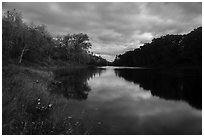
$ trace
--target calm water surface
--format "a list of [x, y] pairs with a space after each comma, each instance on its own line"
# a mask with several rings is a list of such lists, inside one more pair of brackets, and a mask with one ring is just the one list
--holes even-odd
[[[62, 94], [66, 99], [66, 109], [67, 107], [66, 113], [61, 109], [59, 113], [69, 114], [71, 118], [81, 119], [85, 124], [88, 129], [89, 134], [201, 134], [202, 128], [202, 96], [201, 75], [190, 71], [174, 72], [164, 72], [147, 69], [135, 68], [102, 67], [92, 72], [86, 72], [86, 75], [80, 74], [78, 76], [79, 78], [73, 86], [78, 93], [68, 94], [67, 91], [66, 85], [70, 85], [70, 77], [59, 78], [63, 83], [65, 88], [63, 89]], [[77, 79], [76, 74], [73, 79]]]
[[197, 70], [192, 70], [188, 69], [182, 70], [159, 70], [143, 68], [111, 67], [102, 67], [100, 68], [85, 68], [70, 70], [70, 68], [63, 68], [54, 70], [54, 80], [47, 83], [45, 78], [38, 83], [31, 81], [24, 85], [32, 87], [26, 87], [19, 85], [19, 89], [11, 88], [8, 96], [4, 95], [2, 109], [2, 120], [3, 134], [83, 134], [101, 134], [99, 135], [110, 134], [120, 135], [123, 134], [173, 134], [201, 134], [202, 128], [202, 74]]

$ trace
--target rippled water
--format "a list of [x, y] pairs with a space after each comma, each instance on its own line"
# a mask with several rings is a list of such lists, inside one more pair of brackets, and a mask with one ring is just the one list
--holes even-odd
[[137, 68], [122, 68], [107, 67], [103, 68], [99, 68], [99, 70], [95, 72], [93, 76], [83, 83], [88, 87], [85, 98], [78, 100], [69, 97], [69, 102], [67, 106], [71, 115], [76, 118], [79, 118], [85, 121], [85, 125], [90, 128], [90, 134], [201, 134], [202, 128], [202, 114], [201, 110], [202, 106], [201, 80], [200, 76], [193, 72], [167, 72], [155, 71], [147, 69]]

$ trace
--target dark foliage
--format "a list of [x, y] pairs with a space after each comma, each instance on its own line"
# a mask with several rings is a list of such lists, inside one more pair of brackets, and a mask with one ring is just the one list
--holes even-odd
[[145, 43], [142, 47], [138, 48], [133, 51], [129, 51], [121, 55], [117, 55], [113, 63], [113, 65], [120, 66], [136, 66], [157, 67], [165, 67], [186, 66], [191, 66], [195, 67], [196, 66], [200, 67], [202, 64], [202, 27], [199, 27], [188, 34], [186, 35], [168, 35], [153, 39], [151, 43]]
[[30, 62], [35, 63], [51, 63], [57, 61], [71, 62], [75, 62], [79, 64], [100, 65], [106, 65], [107, 61], [101, 57], [91, 54], [89, 50], [92, 46], [90, 42], [87, 34], [80, 33], [78, 34], [69, 34], [62, 36], [53, 37], [46, 29], [46, 25], [39, 25], [37, 26], [33, 24], [28, 25], [23, 22], [21, 14], [15, 10], [9, 11], [4, 11], [2, 19], [2, 45], [3, 61], [3, 65], [7, 64], [11, 61], [18, 63]]

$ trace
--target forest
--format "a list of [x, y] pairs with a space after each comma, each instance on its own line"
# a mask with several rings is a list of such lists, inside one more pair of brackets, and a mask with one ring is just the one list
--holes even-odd
[[202, 65], [202, 27], [199, 27], [190, 32], [190, 33], [182, 35], [170, 35], [162, 36], [158, 38], [154, 38], [150, 43], [146, 43], [142, 46], [132, 51], [124, 52], [126, 53], [117, 55], [113, 63], [113, 65], [117, 66], [121, 66], [148, 67], [201, 67]]
[[130, 66], [157, 67], [173, 67], [178, 66], [197, 67], [201, 66], [202, 62], [202, 27], [197, 28], [187, 34], [181, 35], [170, 35], [162, 36], [158, 38], [154, 38], [150, 43], [146, 43], [132, 51], [128, 51], [123, 54], [116, 55], [115, 60], [111, 63], [104, 59], [100, 56], [94, 55], [90, 50], [92, 46], [88, 35], [83, 33], [75, 34], [59, 35], [55, 37], [50, 34], [46, 28], [46, 25], [35, 25], [34, 23], [28, 24], [24, 23], [23, 20], [22, 14], [14, 9], [9, 11], [4, 11], [2, 19], [2, 55], [3, 65], [11, 63], [34, 63], [43, 65], [60, 64], [60, 62], [64, 62], [81, 64], [90, 65], [99, 65], [101, 66], [110, 64], [116, 66]]
[[14, 9], [14, 10], [3, 11], [2, 22], [2, 53], [3, 65], [11, 63], [17, 63], [22, 64], [31, 63], [43, 65], [63, 64], [63, 62], [68, 63], [74, 63], [88, 65], [106, 65], [107, 61], [101, 57], [93, 54], [90, 50], [92, 46], [88, 35], [83, 33], [75, 34], [59, 35], [55, 37], [50, 34], [46, 28], [46, 25], [36, 25], [32, 23], [28, 25], [23, 20], [22, 14]]

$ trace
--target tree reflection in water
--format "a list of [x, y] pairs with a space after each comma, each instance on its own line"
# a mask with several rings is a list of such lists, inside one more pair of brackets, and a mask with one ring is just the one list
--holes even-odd
[[[70, 109], [69, 103], [68, 99], [73, 98], [73, 99], [82, 100], [87, 99], [90, 88], [87, 83], [87, 80], [101, 73], [101, 70], [93, 69], [77, 69], [73, 70], [63, 69], [55, 70], [55, 80], [49, 84], [51, 82], [46, 79], [47, 77], [39, 79], [38, 83], [33, 82], [33, 76], [30, 71], [26, 70], [22, 73], [16, 74], [11, 76], [13, 80], [6, 83], [7, 79], [4, 79], [4, 83], [5, 83], [11, 86], [4, 86], [4, 91], [6, 87], [10, 87], [7, 89], [9, 94], [3, 96], [2, 119], [2, 134], [66, 134], [88, 134], [89, 128], [82, 123], [88, 123], [85, 119], [79, 118], [71, 114]], [[39, 78], [39, 76], [36, 77]]]
[[51, 93], [57, 94], [61, 94], [68, 99], [72, 99], [83, 100], [87, 99], [88, 95], [88, 92], [91, 90], [87, 82], [88, 80], [92, 78], [97, 74], [101, 75], [102, 69], [98, 69], [94, 68], [90, 69], [84, 68], [80, 68], [82, 69], [68, 70], [68, 71], [65, 69], [59, 69], [55, 71], [56, 78], [55, 79], [56, 81], [52, 83], [51, 84], [49, 88], [50, 88]]
[[146, 90], [150, 90], [153, 96], [154, 95], [165, 99], [176, 100], [182, 100], [187, 102], [192, 106], [198, 109], [202, 109], [202, 78], [201, 71], [187, 69], [181, 70], [165, 70], [141, 69], [115, 69], [116, 76], [122, 77], [123, 78], [128, 81], [133, 82], [140, 85], [140, 87], [144, 88]]
[[[202, 96], [201, 95], [201, 73], [196, 71], [188, 71], [190, 70], [171, 72], [173, 71], [165, 71], [146, 69], [127, 69], [123, 68], [114, 70], [110, 69], [106, 71], [100, 76], [104, 69], [92, 69], [88, 68], [71, 70], [66, 68], [67, 69], [58, 69], [54, 71], [55, 79], [52, 83], [46, 79], [40, 79], [40, 83], [33, 85], [33, 80], [28, 77], [27, 71], [20, 75], [15, 75], [15, 81], [11, 81], [10, 85], [15, 85], [15, 88], [11, 87], [8, 94], [13, 98], [8, 98], [5, 94], [3, 100], [3, 111], [2, 115], [3, 119], [2, 124], [3, 134], [95, 134], [106, 134], [114, 132], [119, 134], [123, 131], [129, 134], [135, 134], [140, 133], [134, 130], [138, 128], [141, 132], [145, 126], [145, 134], [151, 133], [152, 129], [159, 129], [155, 124], [155, 117], [158, 124], [160, 120], [159, 128], [161, 123], [169, 123], [165, 115], [161, 114], [151, 118], [146, 117], [143, 119], [145, 123], [141, 126], [135, 121], [135, 115], [132, 118], [129, 114], [131, 115], [146, 112], [152, 112], [152, 109], [144, 108], [144, 103], [151, 104], [150, 100], [143, 100], [142, 105], [139, 102], [135, 103], [134, 99], [128, 97], [132, 95], [131, 92], [122, 92], [125, 90], [130, 91], [129, 84], [135, 88], [134, 84], [127, 82], [128, 81], [133, 82], [146, 90], [150, 90], [152, 95], [158, 96], [165, 99], [178, 100], [184, 100], [196, 108], [201, 109]], [[182, 120], [176, 121], [182, 125], [181, 121], [202, 127], [199, 125], [200, 118], [195, 117], [186, 118], [183, 113], [175, 112], [174, 115], [178, 116]], [[92, 88], [94, 94], [90, 94], [89, 98], [86, 102], [74, 101], [75, 100], [84, 100], [88, 98], [89, 91], [91, 90], [87, 82], [88, 80], [91, 87], [90, 80], [91, 78], [97, 89]], [[171, 120], [169, 129], [174, 129], [181, 126]], [[123, 84], [124, 89], [117, 85], [118, 80]], [[190, 132], [199, 129], [198, 126], [188, 131]], [[116, 127], [115, 131], [112, 131], [111, 125], [117, 126]], [[26, 83], [32, 84], [28, 87], [25, 87]], [[50, 82], [49, 89], [47, 92], [47, 86]], [[187, 129], [189, 127], [184, 127], [182, 131]], [[114, 97], [121, 93], [122, 96]], [[125, 78], [125, 81], [117, 77]], [[141, 89], [140, 93], [146, 91]], [[160, 129], [166, 133], [164, 128]], [[195, 120], [193, 124], [191, 118]], [[161, 106], [154, 105], [156, 108]]]

